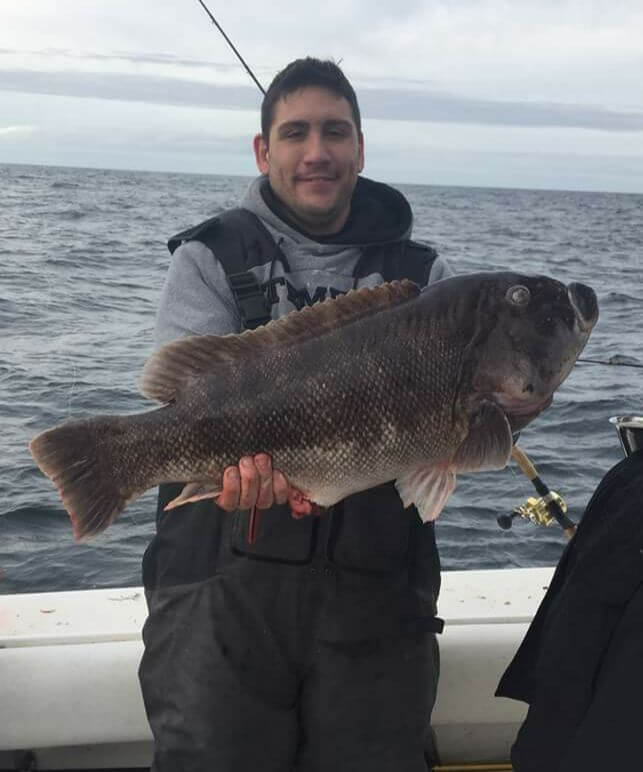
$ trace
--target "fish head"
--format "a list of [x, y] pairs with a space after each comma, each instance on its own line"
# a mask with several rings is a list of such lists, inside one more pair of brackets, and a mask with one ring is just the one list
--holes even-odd
[[513, 432], [520, 430], [551, 404], [554, 392], [568, 376], [587, 341], [598, 319], [598, 303], [594, 291], [588, 286], [575, 282], [567, 285], [546, 276], [529, 276], [512, 273], [486, 274], [478, 296], [474, 330], [469, 348], [475, 363], [471, 373], [472, 392], [479, 399], [492, 401], [504, 411]]

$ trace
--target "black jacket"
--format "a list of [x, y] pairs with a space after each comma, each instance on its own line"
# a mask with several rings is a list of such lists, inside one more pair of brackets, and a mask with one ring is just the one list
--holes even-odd
[[640, 699], [643, 689], [643, 452], [637, 452], [619, 463], [606, 474], [590, 500], [576, 534], [564, 552], [547, 593], [515, 657], [501, 680], [496, 694], [528, 702], [529, 712], [512, 749], [512, 761], [517, 772], [591, 772], [642, 769]]

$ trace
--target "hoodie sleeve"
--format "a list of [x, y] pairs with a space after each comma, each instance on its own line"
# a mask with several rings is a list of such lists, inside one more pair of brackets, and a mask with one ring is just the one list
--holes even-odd
[[184, 336], [210, 334], [222, 335], [240, 332], [242, 326], [237, 307], [224, 270], [209, 248], [196, 240], [180, 245], [174, 252], [161, 294], [155, 329], [155, 343], [157, 348], [173, 340]]

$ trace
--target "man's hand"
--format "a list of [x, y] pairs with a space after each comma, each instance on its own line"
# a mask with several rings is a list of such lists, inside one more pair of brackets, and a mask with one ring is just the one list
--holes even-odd
[[229, 466], [224, 470], [222, 491], [215, 501], [225, 511], [248, 510], [254, 507], [258, 509], [267, 509], [275, 504], [280, 505], [285, 504], [289, 499], [290, 487], [286, 478], [280, 471], [273, 469], [271, 457], [265, 453], [260, 453], [254, 456], [247, 456], [240, 459], [238, 466]]

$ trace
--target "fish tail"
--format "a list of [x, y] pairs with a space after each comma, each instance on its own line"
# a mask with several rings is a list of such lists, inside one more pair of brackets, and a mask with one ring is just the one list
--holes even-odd
[[41, 471], [52, 480], [71, 519], [74, 539], [78, 541], [90, 538], [101, 532], [118, 517], [128, 502], [140, 493], [127, 488], [127, 481], [116, 478], [110, 458], [110, 449], [119, 433], [119, 426], [123, 421], [117, 417], [105, 417], [71, 422], [59, 427], [45, 431], [34, 438], [28, 447]]

